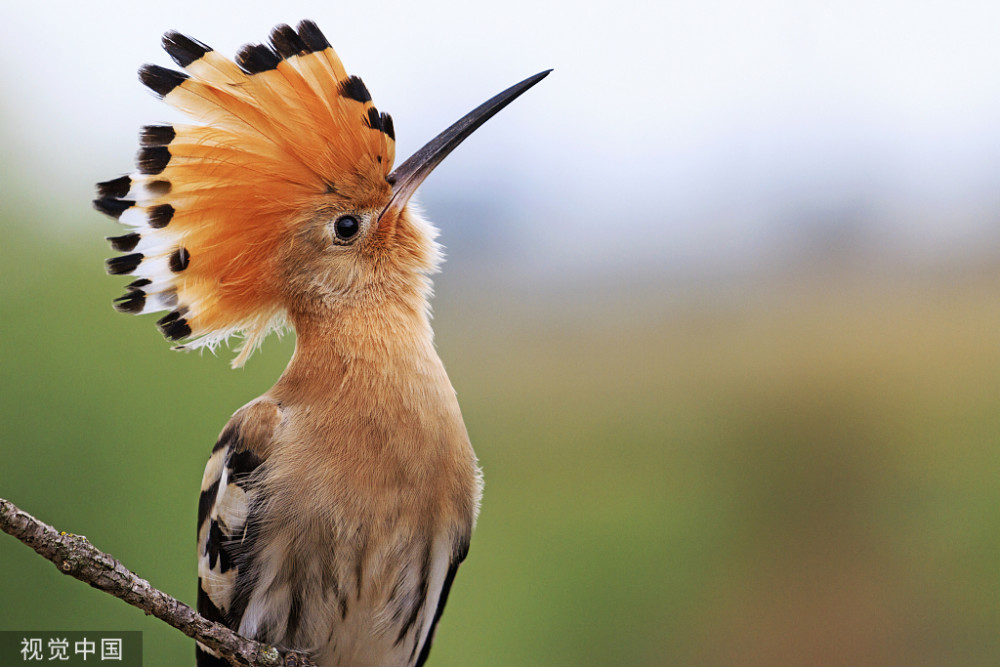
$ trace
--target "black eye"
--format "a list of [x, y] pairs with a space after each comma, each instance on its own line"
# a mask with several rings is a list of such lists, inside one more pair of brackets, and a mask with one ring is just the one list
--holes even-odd
[[338, 239], [345, 241], [350, 240], [356, 236], [360, 229], [360, 223], [354, 216], [346, 215], [336, 220], [334, 227]]

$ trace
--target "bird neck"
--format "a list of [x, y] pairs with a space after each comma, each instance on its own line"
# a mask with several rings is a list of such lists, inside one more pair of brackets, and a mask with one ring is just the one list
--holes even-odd
[[296, 348], [288, 367], [275, 388], [282, 393], [317, 395], [339, 393], [348, 385], [362, 391], [373, 387], [353, 387], [357, 384], [395, 382], [408, 383], [414, 375], [434, 374], [441, 364], [434, 347], [425, 290], [415, 285], [412, 289], [384, 291], [373, 290], [356, 299], [341, 299], [289, 315], [297, 336]]

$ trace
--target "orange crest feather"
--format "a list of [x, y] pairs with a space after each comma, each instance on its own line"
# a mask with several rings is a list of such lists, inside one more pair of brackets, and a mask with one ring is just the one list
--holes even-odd
[[163, 37], [163, 47], [186, 74], [154, 65], [143, 66], [139, 79], [167, 102], [196, 120], [200, 125], [147, 126], [141, 133], [138, 172], [99, 184], [95, 208], [134, 228], [131, 233], [109, 239], [114, 249], [127, 254], [107, 260], [108, 273], [137, 276], [115, 304], [119, 311], [137, 313], [171, 311], [157, 322], [167, 339], [186, 342], [183, 347], [213, 347], [234, 333], [243, 333], [247, 340], [233, 365], [240, 365], [266, 334], [283, 323], [283, 313], [276, 287], [280, 279], [277, 248], [286, 241], [302, 207], [330, 192], [356, 193], [386, 179], [394, 162], [394, 137], [391, 117], [376, 110], [360, 78], [347, 75], [342, 63], [314, 22], [303, 21], [296, 30], [282, 24], [271, 32], [270, 45], [246, 45], [232, 62], [196, 40], [171, 31]]

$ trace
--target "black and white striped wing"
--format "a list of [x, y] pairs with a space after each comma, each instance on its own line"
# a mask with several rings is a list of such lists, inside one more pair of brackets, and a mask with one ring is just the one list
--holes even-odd
[[[247, 600], [239, 599], [245, 594], [246, 586], [240, 586], [240, 577], [249, 567], [248, 560], [254, 552], [253, 508], [255, 493], [254, 489], [258, 470], [263, 462], [261, 442], [255, 442], [263, 430], [257, 420], [263, 407], [265, 416], [276, 411], [277, 407], [267, 403], [257, 403], [240, 410], [225, 428], [208, 461], [202, 483], [198, 512], [198, 584], [197, 609], [202, 616], [238, 631]], [[224, 667], [230, 664], [199, 643], [197, 650], [197, 667]]]

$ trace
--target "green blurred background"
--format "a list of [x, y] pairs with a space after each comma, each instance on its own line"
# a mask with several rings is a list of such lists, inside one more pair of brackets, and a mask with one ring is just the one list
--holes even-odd
[[[987, 90], [913, 114], [913, 148], [865, 160], [873, 127], [835, 113], [794, 116], [816, 120], [815, 137], [782, 114], [790, 113], [780, 100], [755, 112], [795, 127], [757, 156], [774, 136], [756, 125], [731, 125], [724, 79], [716, 103], [703, 102], [705, 135], [676, 147], [653, 124], [644, 140], [657, 150], [655, 168], [632, 152], [636, 147], [594, 118], [591, 133], [565, 136], [558, 126], [568, 108], [588, 117], [595, 78], [583, 76], [576, 49], [611, 44], [601, 55], [622, 71], [639, 64], [617, 60], [623, 41], [666, 20], [688, 24], [693, 40], [728, 49], [741, 19], [727, 5], [650, 5], [603, 14], [604, 7], [512, 3], [500, 25], [538, 21], [511, 71], [480, 76], [475, 68], [500, 61], [510, 38], [441, 2], [420, 15], [468, 31], [462, 54], [483, 60], [456, 67], [453, 109], [438, 110], [414, 72], [392, 105], [397, 127], [414, 126], [399, 155], [517, 76], [555, 65], [556, 74], [477, 134], [423, 188], [452, 259], [436, 281], [435, 330], [487, 480], [484, 505], [468, 561], [461, 570], [432, 652], [432, 665], [993, 665], [1000, 661], [1000, 205], [997, 132], [987, 123], [957, 126], [1000, 109], [997, 67], [973, 70], [968, 89]], [[121, 232], [89, 207], [92, 183], [128, 171], [135, 128], [168, 115], [133, 81], [140, 62], [165, 62], [155, 43], [163, 29], [180, 27], [209, 42], [231, 13], [184, 4], [123, 17], [124, 3], [100, 3], [96, 17], [55, 14], [57, 65], [24, 58], [6, 76], [0, 189], [0, 494], [59, 529], [84, 535], [156, 586], [193, 604], [195, 580], [194, 519], [202, 467], [221, 427], [233, 412], [277, 379], [294, 346], [294, 335], [270, 340], [242, 371], [227, 368], [230, 357], [171, 352], [153, 326], [154, 317], [127, 317], [111, 311], [123, 280], [103, 276], [104, 236]], [[24, 546], [0, 536], [0, 629], [143, 630], [147, 665], [191, 664], [192, 642], [164, 624], [60, 574]], [[881, 25], [915, 28], [914, 52], [937, 48], [921, 62], [922, 85], [907, 87], [906, 68], [885, 99], [915, 106], [964, 62], [945, 59], [945, 74], [924, 69], [922, 63], [954, 53], [988, 17], [942, 18], [928, 4], [862, 15], [856, 41], [834, 41], [819, 25], [831, 16], [787, 3], [764, 8], [749, 28], [783, 24], [780, 34], [817, 31], [814, 49], [836, 62], [842, 48], [856, 54]], [[270, 5], [251, 3], [235, 42], [261, 38], [272, 23], [311, 15], [322, 25], [366, 25], [374, 15], [356, 8], [319, 9], [301, 1], [277, 16]], [[351, 70], [385, 76], [369, 35], [334, 40]], [[693, 183], [683, 151], [707, 153], [735, 145], [712, 186]], [[65, 99], [42, 108], [31, 94], [80, 81], [103, 92], [67, 109]], [[802, 55], [793, 45], [771, 68], [756, 63], [761, 89], [795, 88], [776, 73]], [[415, 10], [379, 17], [389, 43], [414, 30]], [[673, 127], [654, 79], [631, 93]], [[40, 15], [4, 15], [6, 38], [23, 40], [28, 27], [38, 30]], [[82, 46], [122, 38], [116, 60], [102, 60]], [[871, 103], [879, 131], [896, 123], [885, 100]], [[965, 190], [931, 168], [941, 164], [958, 179], [976, 176]], [[119, 98], [149, 102], [117, 116]], [[569, 22], [569, 38], [536, 39]], [[852, 137], [861, 149], [826, 150]]]

